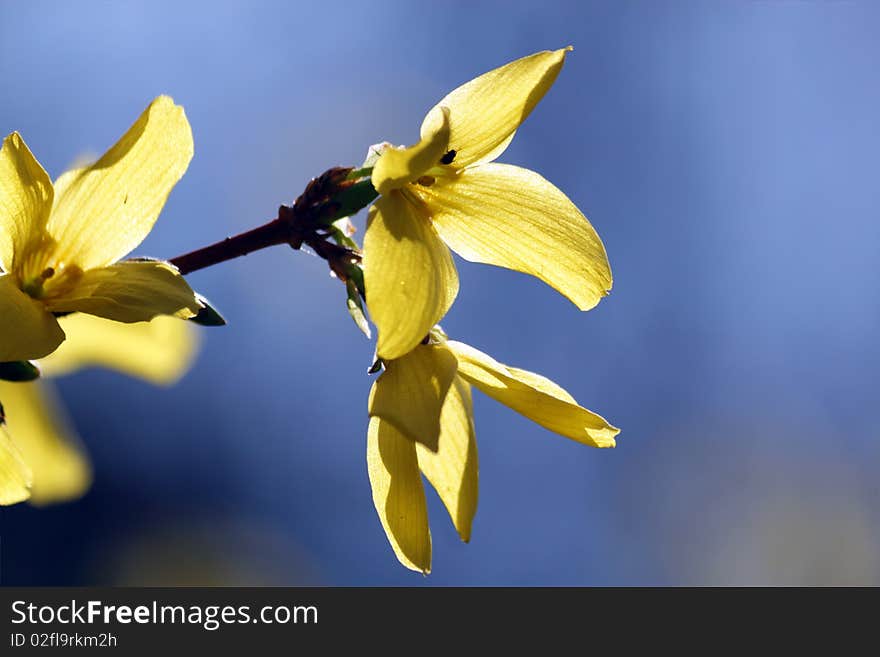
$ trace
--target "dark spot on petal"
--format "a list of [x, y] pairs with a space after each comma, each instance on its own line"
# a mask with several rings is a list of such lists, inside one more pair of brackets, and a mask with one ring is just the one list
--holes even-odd
[[452, 149], [447, 151], [440, 160], [440, 163], [444, 165], [448, 165], [452, 163], [457, 155], [457, 150]]

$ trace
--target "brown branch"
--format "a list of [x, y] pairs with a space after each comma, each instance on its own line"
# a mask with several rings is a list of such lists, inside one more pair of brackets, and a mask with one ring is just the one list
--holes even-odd
[[233, 237], [228, 237], [221, 241], [171, 259], [170, 263], [176, 266], [183, 275], [272, 246], [283, 244], [290, 242], [290, 227], [286, 222], [276, 218], [264, 225]]
[[312, 179], [293, 206], [280, 206], [277, 218], [257, 228], [171, 259], [171, 264], [175, 265], [183, 275], [272, 246], [286, 244], [298, 250], [305, 242], [321, 257], [327, 260], [334, 272], [344, 280], [349, 266], [359, 260], [359, 256], [351, 250], [328, 241], [327, 225], [339, 212], [349, 210], [335, 198], [341, 193], [353, 188], [354, 182], [346, 179], [352, 169], [337, 167], [329, 170], [317, 178]]

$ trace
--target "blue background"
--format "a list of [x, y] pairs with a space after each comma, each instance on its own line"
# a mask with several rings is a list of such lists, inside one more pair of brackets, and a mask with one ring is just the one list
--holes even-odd
[[587, 314], [528, 276], [459, 261], [461, 295], [443, 324], [448, 333], [512, 365], [542, 372], [623, 429], [617, 450], [592, 450], [551, 434], [485, 397], [475, 395], [482, 495], [471, 542], [462, 545], [433, 491], [428, 494], [434, 541], [434, 573], [426, 579], [397, 565], [372, 506], [365, 464], [366, 403], [372, 348], [346, 316], [342, 288], [319, 259], [281, 247], [192, 275], [189, 280], [220, 307], [230, 322], [224, 329], [203, 330], [203, 350], [194, 368], [177, 387], [163, 391], [107, 371], [84, 371], [58, 383], [95, 465], [95, 486], [81, 501], [43, 509], [21, 505], [0, 511], [4, 584], [179, 584], [183, 583], [389, 585], [880, 584], [877, 375], [880, 358], [880, 245], [878, 4], [867, 2], [347, 3], [193, 2], [0, 3], [0, 133], [18, 130], [54, 178], [85, 152], [99, 154], [117, 139], [155, 95], [167, 92], [185, 107], [195, 134], [196, 156], [139, 254], [166, 258], [255, 226], [297, 195], [309, 178], [335, 164], [358, 165], [373, 142], [413, 143], [424, 113], [450, 89], [485, 71], [538, 50], [575, 45], [555, 86], [525, 124], [501, 160], [535, 169], [565, 191], [593, 222], [607, 246], [615, 278], [613, 294]]

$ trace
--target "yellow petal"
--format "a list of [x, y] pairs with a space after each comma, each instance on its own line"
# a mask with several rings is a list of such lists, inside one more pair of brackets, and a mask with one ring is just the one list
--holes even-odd
[[435, 229], [450, 248], [469, 261], [496, 265], [535, 276], [563, 294], [582, 310], [593, 308], [612, 287], [612, 277], [605, 249], [600, 238], [588, 220], [562, 192], [535, 172], [504, 164], [485, 164], [466, 169], [454, 178], [438, 177], [432, 187], [418, 187], [418, 193], [431, 209]]
[[442, 99], [426, 116], [422, 126], [422, 137], [438, 121], [437, 114], [448, 107], [450, 128], [449, 148], [457, 151], [452, 166], [460, 168], [479, 161], [484, 161], [499, 156], [515, 131], [551, 87], [562, 67], [569, 48], [552, 51], [544, 51], [519, 59], [482, 75], [459, 87]]
[[431, 539], [428, 521], [426, 502], [414, 443], [403, 436], [389, 423], [375, 417], [370, 419], [367, 447], [367, 463], [374, 504], [390, 543], [401, 564], [412, 570], [429, 573], [431, 565]]
[[121, 322], [134, 322], [147, 321], [158, 315], [171, 315], [186, 319], [194, 316], [202, 306], [191, 288], [175, 267], [163, 261], [131, 260], [84, 272], [72, 291], [59, 298], [47, 299], [45, 303], [50, 310], [58, 312], [79, 311]]
[[70, 500], [81, 496], [91, 484], [91, 468], [78, 439], [57, 402], [52, 387], [47, 382], [16, 383], [0, 382], [0, 397], [4, 405], [10, 434], [14, 437], [24, 459], [34, 473], [30, 502], [38, 505]]
[[363, 262], [368, 310], [378, 330], [377, 353], [382, 359], [396, 359], [409, 352], [424, 339], [428, 332], [446, 313], [457, 295], [459, 282], [452, 256], [431, 225], [424, 207], [410, 202], [408, 197], [398, 191], [378, 200], [371, 208], [365, 237]]
[[450, 340], [446, 345], [458, 358], [458, 374], [484, 393], [553, 432], [585, 444], [597, 447], [615, 447], [615, 437], [620, 431], [600, 416], [580, 406], [570, 394], [552, 381], [535, 373], [508, 367], [468, 345]]
[[44, 234], [45, 226], [52, 208], [53, 192], [51, 180], [18, 133], [12, 133], [4, 139], [0, 154], [0, 267], [9, 272], [13, 271], [17, 253], [19, 259], [26, 256], [31, 244], [39, 244]]
[[418, 143], [407, 148], [390, 147], [384, 150], [374, 166], [371, 179], [374, 188], [382, 195], [386, 195], [391, 191], [402, 187], [417, 180], [429, 169], [440, 164], [440, 160], [449, 148], [449, 113], [441, 108], [434, 116], [433, 123], [422, 128], [422, 137]]
[[432, 452], [420, 444], [416, 444], [419, 467], [435, 489], [448, 511], [455, 527], [463, 541], [470, 541], [472, 522], [476, 511], [478, 498], [478, 462], [470, 387], [461, 377], [456, 377], [446, 397], [441, 416], [441, 430], [438, 452]]
[[456, 372], [456, 359], [444, 346], [420, 345], [402, 358], [385, 362], [386, 369], [378, 378], [371, 390], [369, 401], [369, 416], [378, 416], [394, 425], [400, 432], [411, 440], [421, 443], [433, 451], [437, 451], [441, 427], [441, 411]]
[[33, 359], [45, 356], [53, 351], [64, 339], [64, 333], [56, 320], [42, 305], [20, 290], [12, 275], [0, 275], [0, 362]]
[[56, 376], [63, 375], [84, 367], [99, 366], [117, 370], [159, 385], [170, 385], [177, 381], [188, 369], [196, 352], [198, 335], [191, 323], [173, 317], [159, 316], [148, 322], [125, 324], [81, 313], [76, 313], [59, 319], [68, 339], [48, 357], [39, 362], [43, 376]]
[[185, 172], [194, 152], [191, 130], [183, 109], [166, 96], [156, 98], [123, 137], [93, 165], [64, 173], [56, 183], [55, 204], [48, 229], [58, 243], [57, 258], [59, 262], [74, 263], [84, 270], [108, 265], [119, 260], [139, 245], [151, 230], [173, 187]]
[[11, 505], [27, 500], [30, 496], [30, 491], [32, 484], [32, 473], [25, 461], [0, 420], [0, 506]]

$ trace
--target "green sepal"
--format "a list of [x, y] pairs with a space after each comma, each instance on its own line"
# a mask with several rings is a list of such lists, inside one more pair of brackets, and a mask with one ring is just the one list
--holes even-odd
[[363, 175], [370, 175], [373, 168], [385, 150], [393, 146], [394, 145], [387, 141], [374, 144], [372, 144], [368, 149], [367, 155], [360, 169], [354, 171], [358, 172], [363, 171], [368, 171], [369, 173]]
[[331, 237], [337, 245], [350, 249], [355, 252], [359, 252], [360, 248], [356, 241], [350, 237], [340, 225], [342, 222], [348, 222], [348, 217], [343, 217], [327, 227]]
[[331, 224], [339, 219], [353, 215], [370, 204], [379, 196], [374, 188], [370, 178], [365, 178], [359, 182], [344, 185], [331, 199], [335, 205], [335, 210], [321, 223]]
[[4, 362], [0, 363], [0, 380], [4, 380], [14, 382], [27, 382], [35, 380], [40, 377], [40, 369], [36, 364], [30, 361], [13, 361], [9, 362]]
[[356, 284], [350, 277], [346, 282], [347, 298], [347, 305], [348, 311], [357, 326], [365, 336], [369, 339], [371, 338], [371, 332], [362, 303], [361, 297]]
[[367, 371], [367, 375], [372, 375], [377, 373], [383, 369], [384, 365], [384, 361], [376, 356], [371, 366]]
[[225, 319], [203, 295], [196, 294], [198, 300], [203, 306], [196, 315], [188, 320], [200, 325], [212, 327], [221, 326], [225, 326], [227, 323]]
[[353, 264], [349, 269], [348, 274], [348, 280], [353, 281], [362, 299], [366, 299], [365, 288], [363, 270], [361, 266], [357, 264]]

